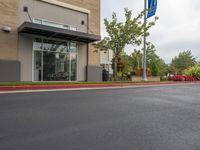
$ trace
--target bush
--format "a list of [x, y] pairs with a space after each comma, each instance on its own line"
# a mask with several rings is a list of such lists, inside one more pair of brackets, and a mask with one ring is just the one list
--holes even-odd
[[157, 65], [154, 61], [151, 66], [151, 75], [154, 76], [158, 76], [159, 70]]
[[166, 76], [160, 76], [160, 81], [168, 81], [168, 77]]
[[183, 71], [185, 72], [182, 72], [186, 75], [189, 75], [194, 77], [199, 80], [200, 80], [200, 66], [192, 66], [194, 67], [190, 67], [187, 69]]
[[168, 79], [172, 81], [196, 81], [198, 80], [194, 77], [189, 75], [176, 75], [174, 76], [170, 76]]

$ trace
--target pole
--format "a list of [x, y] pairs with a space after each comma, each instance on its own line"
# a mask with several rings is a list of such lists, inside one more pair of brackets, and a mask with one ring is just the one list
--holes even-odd
[[144, 38], [143, 45], [144, 43], [143, 52], [143, 81], [147, 81], [146, 66], [146, 27], [147, 19], [146, 12], [147, 4], [147, 0], [144, 0]]

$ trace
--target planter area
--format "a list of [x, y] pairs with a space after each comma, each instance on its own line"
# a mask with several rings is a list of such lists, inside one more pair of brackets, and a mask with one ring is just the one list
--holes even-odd
[[[152, 81], [155, 82], [155, 81], [159, 82], [160, 80], [160, 76], [149, 76], [151, 77], [147, 77], [148, 81]], [[132, 76], [131, 79], [131, 81], [136, 82], [141, 81], [144, 79], [140, 76]]]

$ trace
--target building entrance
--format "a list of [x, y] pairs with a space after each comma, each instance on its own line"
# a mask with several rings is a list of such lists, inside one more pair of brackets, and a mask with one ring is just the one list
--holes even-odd
[[70, 42], [62, 42], [50, 40], [40, 39], [35, 39], [33, 43], [33, 51], [34, 55], [33, 56], [33, 71], [34, 81], [76, 81], [77, 79], [77, 47], [76, 43]]

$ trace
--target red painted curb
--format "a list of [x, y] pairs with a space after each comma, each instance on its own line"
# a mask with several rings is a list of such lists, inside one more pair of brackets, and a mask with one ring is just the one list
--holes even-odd
[[12, 91], [29, 90], [37, 90], [54, 89], [61, 89], [78, 88], [90, 88], [107, 87], [119, 87], [134, 86], [151, 85], [158, 85], [175, 84], [179, 84], [186, 83], [184, 84], [191, 83], [200, 83], [199, 81], [195, 81], [197, 82], [151, 82], [133, 83], [122, 83], [104, 84], [70, 84], [46, 85], [31, 85], [13, 86], [0, 86], [0, 91]]

